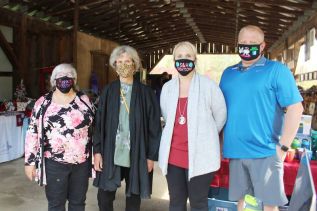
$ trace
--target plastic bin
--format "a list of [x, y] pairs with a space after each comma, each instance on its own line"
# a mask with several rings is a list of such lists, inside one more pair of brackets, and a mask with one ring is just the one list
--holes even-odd
[[227, 188], [215, 187], [211, 187], [210, 186], [209, 191], [208, 197], [211, 198], [215, 198], [215, 199], [228, 201], [228, 190]]
[[237, 211], [237, 202], [233, 202], [229, 201], [215, 199], [213, 198], [209, 198], [208, 201], [208, 205], [209, 211]]

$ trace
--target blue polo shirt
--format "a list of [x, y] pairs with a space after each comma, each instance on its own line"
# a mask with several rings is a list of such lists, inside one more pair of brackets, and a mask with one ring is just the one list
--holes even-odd
[[271, 156], [275, 154], [276, 144], [282, 131], [284, 115], [284, 108], [288, 106], [302, 101], [303, 100], [299, 92], [292, 74], [290, 70], [281, 63], [269, 60], [262, 56], [257, 62], [248, 68], [244, 69], [241, 62], [233, 66], [227, 68], [224, 72], [221, 79], [220, 86], [225, 98], [227, 107], [227, 121], [224, 130], [224, 144], [223, 149], [224, 157], [229, 158], [261, 158]]

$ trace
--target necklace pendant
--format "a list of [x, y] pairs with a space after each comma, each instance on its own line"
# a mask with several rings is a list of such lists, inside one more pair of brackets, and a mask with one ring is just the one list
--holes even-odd
[[186, 118], [185, 117], [181, 115], [178, 120], [178, 122], [180, 125], [184, 125], [186, 122]]

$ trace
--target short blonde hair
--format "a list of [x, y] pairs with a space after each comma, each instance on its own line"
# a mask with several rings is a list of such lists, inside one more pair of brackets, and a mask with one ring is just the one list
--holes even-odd
[[63, 63], [58, 65], [54, 68], [50, 78], [50, 81], [52, 88], [56, 87], [56, 76], [60, 73], [65, 71], [66, 70], [70, 70], [70, 72], [74, 79], [74, 83], [76, 83], [77, 79], [77, 73], [75, 69], [71, 64]]
[[247, 25], [240, 29], [238, 37], [238, 42], [239, 42], [241, 34], [244, 32], [248, 31], [249, 32], [254, 32], [258, 33], [260, 37], [259, 37], [263, 43], [265, 36], [263, 31], [260, 27], [253, 25]]
[[142, 68], [142, 66], [141, 61], [139, 56], [136, 50], [132, 47], [127, 45], [122, 45], [124, 46], [119, 46], [115, 48], [112, 52], [110, 56], [109, 62], [111, 67], [115, 69], [116, 67], [116, 61], [123, 53], [127, 53], [132, 59], [134, 63], [137, 72], [138, 71]]
[[196, 61], [197, 57], [197, 50], [195, 46], [191, 43], [187, 41], [183, 41], [178, 43], [174, 46], [173, 53], [173, 58], [175, 61], [175, 56], [176, 50], [180, 47], [184, 47], [190, 50], [193, 54], [195, 58]]

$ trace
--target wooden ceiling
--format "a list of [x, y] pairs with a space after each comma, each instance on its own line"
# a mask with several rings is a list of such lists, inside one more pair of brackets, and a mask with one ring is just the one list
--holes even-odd
[[[144, 52], [148, 52], [160, 49], [169, 49], [176, 43], [180, 41], [186, 40], [199, 43], [213, 43], [227, 46], [233, 48], [237, 41], [237, 33], [241, 27], [250, 24], [258, 25], [266, 32], [266, 40], [269, 46], [278, 40], [293, 24], [298, 18], [304, 15], [307, 11], [312, 10], [314, 0], [78, 0], [79, 8], [79, 30], [97, 36], [119, 42], [121, 44], [128, 44], [133, 46]], [[11, 9], [19, 5], [19, 10], [30, 15], [39, 17], [45, 20], [61, 25], [70, 29], [73, 24], [74, 16], [75, 0], [6, 0], [1, 6]]]

